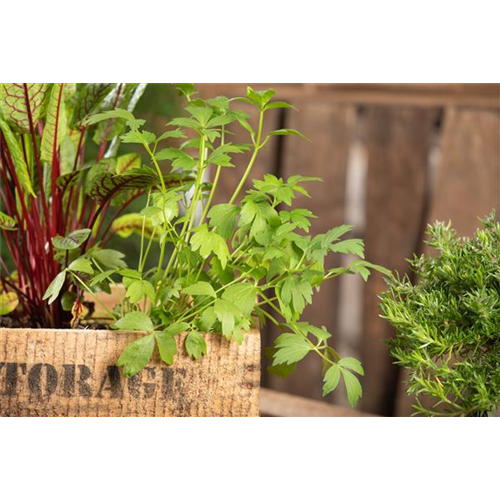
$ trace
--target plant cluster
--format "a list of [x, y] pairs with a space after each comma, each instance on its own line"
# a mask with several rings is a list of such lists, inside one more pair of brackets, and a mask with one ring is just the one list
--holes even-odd
[[[207, 350], [204, 333], [220, 334], [230, 341], [243, 342], [243, 333], [269, 320], [283, 331], [267, 354], [272, 362], [271, 372], [286, 377], [309, 352], [319, 355], [324, 363], [324, 395], [332, 392], [343, 378], [351, 404], [355, 405], [362, 392], [357, 375], [364, 374], [360, 362], [352, 357], [343, 358], [328, 344], [331, 334], [324, 329], [301, 321], [301, 314], [323, 282], [345, 273], [359, 273], [366, 281], [372, 269], [387, 271], [363, 260], [363, 242], [358, 239], [341, 239], [352, 227], [344, 225], [314, 236], [308, 235], [314, 213], [305, 209], [291, 208], [297, 195], [309, 196], [304, 184], [320, 180], [296, 175], [285, 180], [271, 175], [253, 181], [252, 189], [242, 192], [260, 153], [275, 136], [304, 136], [293, 129], [279, 129], [264, 135], [264, 119], [268, 110], [292, 107], [287, 103], [273, 100], [274, 90], [258, 91], [249, 88], [245, 97], [230, 99], [223, 97], [205, 100], [196, 98], [193, 84], [183, 84], [178, 88], [187, 101], [185, 115], [172, 120], [160, 137], [144, 129], [145, 121], [134, 117], [130, 109], [117, 106], [79, 118], [82, 129], [107, 130], [118, 122], [121, 128], [113, 141], [142, 146], [146, 160], [134, 159], [133, 168], [124, 169], [121, 157], [108, 157], [90, 165], [80, 165], [76, 159], [69, 172], [52, 171], [52, 192], [60, 185], [69, 190], [73, 177], [81, 181], [82, 191], [96, 207], [81, 223], [81, 230], [62, 224], [49, 228], [50, 248], [59, 267], [57, 275], [44, 288], [49, 303], [64, 302], [66, 293], [93, 293], [120, 282], [124, 285], [119, 304], [110, 312], [114, 328], [148, 332], [125, 349], [118, 361], [126, 376], [133, 376], [149, 363], [156, 345], [163, 362], [172, 364], [178, 348], [178, 334], [186, 333], [184, 346], [189, 356], [199, 359]], [[139, 193], [146, 193], [146, 203], [142, 211], [118, 216], [110, 226], [111, 231], [122, 236], [138, 233], [142, 239], [137, 269], [127, 268], [118, 253], [107, 253], [106, 263], [101, 260], [102, 250], [102, 234], [95, 223], [112, 198], [118, 199], [122, 206]], [[225, 204], [213, 204], [214, 197], [225, 168], [234, 168], [233, 155], [247, 155], [248, 161], [237, 187]], [[325, 268], [325, 258], [330, 252], [357, 255], [349, 267]], [[248, 137], [247, 143], [233, 143], [230, 129], [234, 126], [242, 126]], [[259, 118], [256, 124], [251, 124], [247, 113], [235, 107], [242, 102], [257, 109]], [[154, 267], [146, 269], [146, 260], [156, 246], [158, 261]], [[34, 204], [29, 197], [33, 184], [25, 182], [22, 197]], [[207, 182], [209, 168], [215, 171], [212, 182]], [[7, 168], [12, 178], [14, 169], [8, 162]], [[22, 218], [17, 227], [26, 227], [26, 221]], [[28, 169], [25, 179], [35, 179]]]
[[[91, 247], [94, 267], [104, 269], [124, 267], [123, 254], [104, 248], [109, 239], [110, 228], [106, 214], [114, 201], [121, 206], [115, 214], [124, 209], [137, 193], [127, 197], [122, 193], [130, 187], [132, 177], [123, 175], [133, 173], [141, 163], [137, 153], [117, 157], [118, 137], [124, 130], [124, 121], [119, 118], [93, 128], [85, 125], [85, 119], [94, 113], [120, 107], [132, 110], [145, 89], [143, 84], [57, 84], [0, 84], [0, 227], [2, 231], [2, 241], [9, 249], [15, 270], [9, 269], [5, 261], [1, 259], [1, 313], [14, 315], [20, 325], [58, 328], [75, 324], [84, 311], [82, 278], [90, 268], [90, 261], [80, 257], [82, 248]], [[99, 146], [97, 157], [90, 162], [86, 157], [86, 146], [91, 138]]]
[[411, 262], [411, 268], [418, 280], [413, 285], [408, 278], [393, 277], [388, 280], [389, 288], [382, 296], [383, 315], [397, 330], [396, 338], [389, 342], [391, 352], [399, 364], [409, 370], [408, 393], [416, 396], [415, 410], [419, 414], [429, 415], [472, 416], [485, 415], [496, 410], [500, 404], [500, 225], [493, 214], [482, 222], [483, 228], [478, 230], [473, 238], [458, 238], [451, 226], [438, 223], [428, 229], [429, 245], [438, 252], [427, 256], [415, 257]]

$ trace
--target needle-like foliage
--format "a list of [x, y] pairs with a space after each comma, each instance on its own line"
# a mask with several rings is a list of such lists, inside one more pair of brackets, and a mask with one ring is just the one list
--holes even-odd
[[415, 257], [410, 263], [417, 280], [415, 285], [407, 278], [394, 277], [388, 280], [389, 288], [382, 296], [383, 316], [398, 330], [395, 339], [389, 341], [391, 352], [398, 363], [409, 371], [408, 393], [416, 396], [416, 414], [467, 416], [485, 415], [496, 410], [500, 404], [500, 225], [493, 214], [482, 222], [483, 226], [472, 238], [458, 238], [449, 224], [436, 223], [428, 229], [429, 243], [436, 251], [427, 256]]

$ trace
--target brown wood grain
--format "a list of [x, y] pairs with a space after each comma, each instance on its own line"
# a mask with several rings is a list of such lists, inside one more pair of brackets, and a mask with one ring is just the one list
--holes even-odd
[[[370, 107], [367, 112], [367, 143], [368, 163], [365, 242], [367, 260], [403, 274], [408, 270], [405, 258], [411, 258], [417, 247], [420, 236], [425, 204], [426, 185], [428, 178], [428, 163], [433, 113], [428, 110], [408, 108]], [[378, 294], [386, 288], [383, 275], [374, 272], [364, 287], [363, 341], [362, 354], [365, 371], [363, 379], [364, 395], [362, 401], [363, 410], [379, 414], [390, 415], [393, 409], [398, 371], [390, 357], [384, 340], [395, 334], [387, 322], [379, 317], [380, 313]]]
[[140, 337], [142, 333], [101, 330], [52, 330], [0, 329], [0, 416], [114, 416], [259, 416], [260, 348], [260, 333], [254, 330], [245, 335], [242, 345], [225, 340], [221, 335], [205, 335], [208, 353], [196, 362], [188, 357], [183, 348], [184, 334], [177, 337], [179, 352], [172, 367], [166, 367], [156, 353], [151, 363], [134, 377], [126, 379], [114, 365], [123, 349], [132, 341]]

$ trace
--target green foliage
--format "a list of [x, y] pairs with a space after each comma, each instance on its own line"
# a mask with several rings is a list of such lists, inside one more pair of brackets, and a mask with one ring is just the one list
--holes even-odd
[[[198, 359], [208, 351], [202, 332], [221, 334], [231, 341], [242, 342], [245, 332], [265, 321], [271, 321], [284, 332], [267, 352], [271, 364], [270, 371], [280, 376], [289, 375], [304, 357], [311, 353], [319, 355], [325, 363], [325, 394], [329, 393], [343, 380], [352, 406], [356, 404], [362, 392], [357, 376], [364, 374], [360, 363], [351, 358], [342, 358], [327, 344], [331, 336], [326, 330], [300, 321], [301, 315], [323, 282], [344, 273], [359, 273], [365, 280], [374, 267], [383, 272], [388, 272], [363, 260], [363, 243], [358, 239], [340, 240], [352, 228], [343, 226], [313, 237], [308, 235], [314, 214], [309, 210], [291, 208], [297, 196], [309, 196], [305, 184], [321, 180], [297, 175], [284, 180], [269, 174], [253, 181], [253, 187], [238, 199], [261, 151], [273, 137], [283, 135], [303, 137], [299, 132], [289, 129], [274, 130], [264, 135], [264, 114], [270, 109], [291, 107], [280, 101], [273, 101], [274, 90], [256, 91], [249, 88], [245, 97], [231, 101], [223, 97], [207, 100], [195, 99], [193, 85], [181, 84], [178, 91], [187, 98], [186, 114], [170, 121], [167, 131], [158, 137], [144, 129], [144, 123], [118, 110], [89, 117], [85, 123], [103, 123], [107, 120], [121, 118], [127, 123], [121, 141], [142, 144], [157, 181], [150, 183], [147, 206], [138, 213], [116, 221], [115, 231], [125, 237], [132, 231], [141, 235], [141, 253], [137, 270], [118, 270], [127, 291], [119, 308], [123, 316], [114, 326], [122, 328], [133, 326], [154, 333], [161, 358], [170, 365], [177, 351], [176, 334], [187, 332], [184, 346], [189, 356]], [[240, 181], [227, 204], [213, 205], [213, 197], [225, 168], [234, 168], [233, 156], [247, 154], [249, 158]], [[127, 374], [134, 374], [150, 354], [150, 350], [134, 347], [126, 350], [120, 360]], [[361, 257], [346, 268], [324, 269], [324, 259], [331, 252], [352, 254]], [[242, 127], [250, 135], [248, 144], [235, 144], [227, 141], [229, 125]], [[249, 123], [247, 114], [232, 107], [241, 100], [257, 107], [259, 119], [255, 127]], [[145, 261], [152, 245], [159, 245], [159, 265], [145, 270]], [[208, 184], [205, 180], [207, 169], [215, 169], [214, 181]], [[176, 175], [180, 182], [170, 185], [164, 180]], [[94, 276], [93, 282], [107, 280], [108, 274]], [[174, 248], [166, 257], [167, 242]], [[165, 147], [159, 145], [168, 140], [172, 141]]]
[[408, 278], [394, 277], [388, 281], [389, 288], [382, 296], [383, 315], [397, 330], [396, 338], [389, 342], [391, 353], [399, 364], [409, 371], [408, 392], [416, 397], [416, 414], [471, 416], [492, 413], [500, 406], [500, 225], [492, 213], [472, 238], [458, 238], [451, 226], [438, 223], [428, 229], [429, 245], [436, 250], [428, 256], [415, 257], [411, 262], [411, 268], [418, 279], [414, 285]]

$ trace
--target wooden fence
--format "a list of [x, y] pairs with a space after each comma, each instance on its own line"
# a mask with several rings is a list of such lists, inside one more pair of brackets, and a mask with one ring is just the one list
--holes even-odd
[[[275, 110], [269, 113], [268, 128], [296, 128], [312, 139], [310, 144], [293, 137], [283, 137], [273, 142], [263, 154], [253, 173], [253, 178], [269, 172], [286, 177], [297, 173], [322, 177], [325, 182], [310, 185], [312, 199], [299, 201], [318, 215], [312, 231], [325, 231], [344, 222], [354, 223], [356, 236], [365, 239], [366, 259], [402, 273], [407, 272], [406, 258], [423, 251], [422, 241], [427, 223], [437, 220], [451, 220], [460, 234], [469, 236], [477, 226], [477, 218], [487, 215], [493, 208], [500, 209], [500, 85], [492, 84], [343, 84], [254, 84], [255, 88], [274, 87], [280, 98], [296, 106], [301, 111]], [[386, 322], [379, 318], [378, 294], [385, 288], [382, 276], [373, 276], [365, 286], [359, 278], [349, 276], [326, 283], [305, 315], [305, 319], [319, 326], [324, 325], [334, 334], [336, 346], [343, 354], [361, 357], [365, 367], [364, 392], [361, 409], [367, 412], [385, 415], [409, 415], [412, 402], [406, 397], [403, 384], [404, 376], [391, 361], [383, 341], [394, 334]], [[296, 373], [285, 380], [263, 375], [263, 386], [309, 398], [321, 399], [321, 364], [312, 357], [303, 361]], [[199, 87], [203, 97], [244, 95], [245, 84], [204, 84]], [[228, 194], [234, 189], [237, 177], [227, 168], [222, 181]], [[336, 391], [329, 401], [345, 406], [346, 400], [342, 391]], [[277, 332], [269, 327], [265, 333], [264, 344], [270, 344]], [[329, 263], [339, 265], [342, 259], [338, 257]], [[236, 135], [234, 142], [247, 140]], [[228, 202], [222, 195], [218, 202]]]

